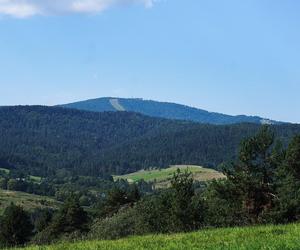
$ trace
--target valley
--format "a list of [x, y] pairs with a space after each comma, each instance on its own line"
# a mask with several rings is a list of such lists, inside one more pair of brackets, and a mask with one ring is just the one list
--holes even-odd
[[0, 250], [300, 250], [300, 49], [300, 1], [258, 0], [240, 1], [95, 0], [0, 0], [0, 229]]
[[[296, 192], [299, 183], [297, 171], [300, 160], [300, 124], [263, 125], [251, 123], [216, 125], [152, 117], [126, 111], [112, 112], [94, 112], [58, 107], [32, 106], [0, 107], [0, 222], [3, 226], [0, 230], [0, 247], [17, 246], [27, 243], [31, 245], [26, 249], [35, 249], [35, 245], [53, 245], [41, 247], [45, 249], [91, 249], [101, 247], [114, 249], [138, 246], [142, 249], [155, 249], [159, 243], [167, 249], [180, 249], [180, 244], [189, 245], [192, 249], [201, 246], [211, 249], [234, 249], [240, 245], [253, 250], [270, 244], [269, 239], [279, 235], [283, 238], [271, 244], [272, 249], [280, 249], [290, 239], [295, 244], [292, 224], [284, 226], [275, 226], [279, 224], [297, 223], [298, 211], [292, 207], [300, 201], [298, 196], [289, 197]], [[257, 243], [258, 234], [263, 232], [268, 239]], [[246, 242], [237, 240], [245, 234], [249, 235]], [[262, 226], [265, 222], [274, 224], [274, 226]], [[70, 239], [83, 240], [75, 244]], [[13, 232], [20, 232], [19, 237], [13, 236]], [[285, 230], [284, 235], [276, 233]]]

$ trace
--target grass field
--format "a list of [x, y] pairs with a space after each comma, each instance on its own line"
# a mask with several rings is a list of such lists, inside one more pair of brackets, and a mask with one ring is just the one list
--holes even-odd
[[164, 169], [143, 170], [129, 174], [125, 175], [118, 176], [114, 176], [114, 180], [121, 179], [125, 179], [131, 183], [136, 182], [143, 179], [148, 182], [156, 182], [155, 185], [156, 188], [162, 188], [168, 186], [171, 179], [178, 168], [182, 170], [187, 170], [191, 172], [195, 180], [204, 181], [215, 179], [224, 178], [223, 174], [215, 170], [201, 167], [200, 166], [186, 165], [175, 165], [177, 166], [172, 166], [168, 168]]
[[30, 175], [29, 177], [30, 181], [35, 183], [40, 184], [42, 180], [42, 178], [38, 176], [34, 176]]
[[[32, 176], [30, 175], [29, 177], [30, 181], [34, 182], [38, 184], [41, 183], [42, 179], [41, 177], [37, 176]], [[4, 172], [5, 174], [9, 174], [10, 172], [10, 170], [5, 168], [0, 168], [0, 172]]]
[[0, 168], [0, 171], [5, 172], [3, 173], [9, 174], [10, 172], [10, 170], [5, 168]]
[[31, 210], [35, 208], [57, 208], [61, 204], [60, 203], [53, 199], [47, 197], [30, 194], [21, 192], [2, 190], [0, 188], [0, 214], [2, 214], [3, 210], [12, 202], [17, 205], [19, 205], [23, 207], [27, 210]]
[[159, 249], [166, 250], [194, 250], [198, 249], [209, 250], [259, 250], [263, 249], [268, 250], [300, 250], [300, 244], [299, 238], [300, 232], [300, 224], [289, 224], [291, 225], [279, 226], [265, 226], [242, 228], [214, 229], [185, 234], [163, 235], [138, 237], [134, 237], [113, 241], [84, 241], [76, 243], [63, 243], [55, 245], [43, 247], [27, 247], [26, 250], [64, 250], [68, 249], [73, 250], [137, 250], [155, 250]]

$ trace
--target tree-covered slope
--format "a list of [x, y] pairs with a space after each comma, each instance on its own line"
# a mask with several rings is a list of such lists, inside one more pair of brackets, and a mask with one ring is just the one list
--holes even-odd
[[[122, 144], [112, 148], [101, 157], [101, 165], [108, 166], [117, 172], [121, 172], [126, 173], [154, 166], [159, 167], [165, 167], [170, 165], [183, 164], [199, 165], [212, 168], [216, 168], [220, 164], [224, 162], [235, 160], [241, 141], [246, 138], [252, 136], [257, 133], [261, 125], [245, 124], [224, 125], [224, 126], [209, 125], [187, 126], [184, 130], [180, 130], [168, 132], [168, 131], [162, 133], [151, 137], [146, 136], [137, 140], [127, 143]], [[275, 132], [276, 138], [280, 139], [286, 145], [291, 137], [300, 133], [300, 125], [286, 125], [273, 125], [272, 128]]]
[[26, 170], [30, 170], [34, 174], [38, 173], [44, 175], [50, 171], [63, 168], [76, 169], [81, 172], [88, 171], [97, 164], [95, 161], [102, 152], [113, 146], [123, 143], [131, 141], [142, 136], [155, 134], [164, 127], [171, 129], [177, 129], [184, 126], [184, 122], [178, 123], [171, 121], [147, 117], [134, 113], [111, 113], [107, 112], [101, 113], [86, 112], [82, 111], [59, 108], [36, 106], [20, 106], [16, 107], [4, 107], [0, 108], [0, 164], [4, 167], [18, 167]]
[[62, 105], [60, 105], [64, 107], [77, 109], [82, 110], [99, 112], [108, 111], [128, 111], [137, 112], [146, 115], [154, 117], [158, 117], [170, 119], [186, 120], [203, 123], [216, 124], [231, 124], [245, 122], [260, 124], [268, 123], [277, 124], [278, 122], [266, 119], [256, 116], [246, 116], [244, 115], [234, 116], [211, 112], [183, 105], [172, 103], [152, 101], [150, 100], [136, 99], [114, 98], [107, 97], [103, 98], [94, 99], [78, 102]]
[[[32, 175], [43, 176], [54, 174], [59, 170], [64, 169], [80, 175], [106, 176], [112, 174], [123, 174], [154, 166], [165, 167], [177, 164], [190, 164], [215, 167], [224, 161], [234, 159], [240, 142], [244, 138], [255, 133], [261, 125], [249, 124], [244, 124], [220, 126], [194, 123], [190, 122], [153, 118], [135, 113], [125, 112], [89, 112], [56, 107], [28, 106], [18, 106], [14, 107], [0, 107], [0, 167], [9, 169], [16, 168]], [[300, 132], [300, 125], [279, 125], [274, 127], [278, 136], [286, 140], [292, 136]]]

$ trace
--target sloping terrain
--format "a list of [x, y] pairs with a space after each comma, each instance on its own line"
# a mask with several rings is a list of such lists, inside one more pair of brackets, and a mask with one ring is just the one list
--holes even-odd
[[4, 190], [0, 189], [0, 215], [1, 215], [5, 208], [11, 204], [12, 203], [22, 206], [25, 210], [32, 210], [36, 208], [45, 208], [56, 209], [60, 206], [59, 202], [53, 199], [48, 197], [31, 194], [21, 192]]
[[187, 171], [191, 173], [194, 180], [201, 181], [209, 181], [215, 179], [226, 178], [223, 174], [215, 170], [192, 165], [175, 165], [165, 169], [156, 169], [142, 170], [132, 173], [118, 176], [114, 176], [114, 180], [122, 179], [126, 180], [130, 183], [139, 182], [137, 181], [143, 180], [147, 182], [150, 182], [154, 184], [155, 188], [162, 188], [170, 186], [170, 181], [179, 168], [182, 171]]
[[300, 228], [300, 224], [289, 224], [291, 225], [268, 226], [261, 226], [240, 228], [212, 229], [203, 230], [198, 232], [181, 234], [159, 235], [154, 235], [134, 237], [119, 240], [101, 241], [83, 241], [75, 243], [61, 243], [56, 245], [46, 246], [33, 246], [24, 248], [24, 250], [69, 250], [73, 249], [80, 250], [92, 250], [96, 249], [117, 250], [130, 250], [134, 249], [145, 250], [155, 250], [159, 249], [170, 250], [180, 250], [184, 249], [195, 250], [252, 250], [259, 250], [263, 249], [274, 250], [296, 250], [300, 249], [300, 243], [299, 238]]
[[[67, 171], [79, 175], [86, 175], [103, 177], [113, 174], [121, 175], [153, 167], [165, 168], [171, 165], [197, 165], [215, 168], [224, 161], [233, 160], [236, 156], [241, 140], [256, 133], [261, 126], [254, 124], [240, 124], [221, 126], [154, 118], [135, 113], [125, 112], [91, 112], [55, 107], [30, 106], [0, 107], [0, 168], [11, 169], [17, 168], [30, 175], [43, 177], [53, 175], [59, 170]], [[276, 136], [286, 142], [293, 136], [300, 133], [300, 125], [284, 124], [273, 126]]]
[[260, 124], [277, 124], [278, 122], [256, 116], [247, 116], [243, 115], [235, 116], [227, 115], [219, 113], [211, 112], [187, 106], [174, 103], [161, 102], [149, 100], [137, 99], [115, 98], [106, 97], [102, 98], [94, 99], [61, 105], [63, 107], [72, 108], [82, 110], [98, 112], [111, 111], [127, 111], [136, 112], [153, 117], [157, 117], [171, 119], [186, 120], [203, 123], [222, 125], [220, 124], [232, 124], [246, 122]]

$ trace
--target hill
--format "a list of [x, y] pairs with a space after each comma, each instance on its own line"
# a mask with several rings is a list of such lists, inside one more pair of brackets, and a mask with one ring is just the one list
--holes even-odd
[[139, 182], [137, 181], [143, 180], [147, 182], [150, 182], [154, 184], [155, 188], [161, 188], [169, 186], [171, 179], [178, 169], [183, 170], [181, 171], [187, 170], [192, 173], [193, 180], [204, 181], [208, 181], [213, 179], [217, 179], [224, 178], [224, 175], [216, 170], [204, 168], [199, 166], [193, 166], [177, 165], [175, 166], [171, 166], [165, 169], [156, 169], [142, 170], [132, 173], [125, 175], [118, 176], [114, 176], [114, 180], [122, 179], [126, 180], [130, 183]]
[[30, 194], [22, 192], [13, 191], [9, 191], [0, 189], [0, 215], [1, 215], [5, 208], [11, 204], [9, 203], [14, 203], [14, 204], [22, 206], [25, 210], [32, 210], [36, 208], [47, 208], [56, 209], [59, 207], [60, 203], [57, 201], [53, 199], [48, 197]]
[[86, 250], [100, 249], [115, 250], [129, 250], [133, 249], [146, 250], [154, 250], [158, 249], [171, 250], [187, 249], [194, 250], [198, 249], [215, 250], [230, 250], [248, 249], [255, 250], [265, 249], [274, 250], [298, 250], [300, 247], [299, 237], [300, 229], [300, 224], [289, 224], [291, 225], [271, 226], [262, 226], [239, 228], [215, 229], [210, 229], [192, 233], [164, 235], [154, 235], [134, 237], [112, 241], [83, 241], [75, 243], [63, 243], [55, 245], [41, 247], [35, 246], [23, 248], [26, 250], [36, 250], [40, 249], [49, 250], [69, 249]]
[[154, 117], [192, 121], [202, 123], [214, 124], [219, 125], [241, 123], [246, 122], [260, 124], [278, 124], [278, 122], [256, 116], [246, 116], [244, 115], [234, 116], [217, 113], [191, 107], [174, 103], [162, 102], [149, 100], [106, 97], [101, 98], [60, 105], [63, 107], [96, 112], [113, 111], [126, 111], [135, 112]]
[[[0, 107], [0, 167], [7, 169], [17, 169], [33, 176], [49, 176], [57, 174], [59, 169], [79, 175], [99, 176], [104, 177], [112, 174], [121, 175], [152, 167], [166, 167], [172, 165], [198, 165], [216, 168], [218, 164], [235, 158], [241, 140], [256, 133], [260, 126], [255, 124], [240, 124], [220, 126], [148, 117], [137, 113], [125, 112], [91, 112], [55, 107], [31, 106]], [[294, 135], [300, 133], [300, 126], [291, 124], [273, 125], [276, 136], [286, 142]]]

